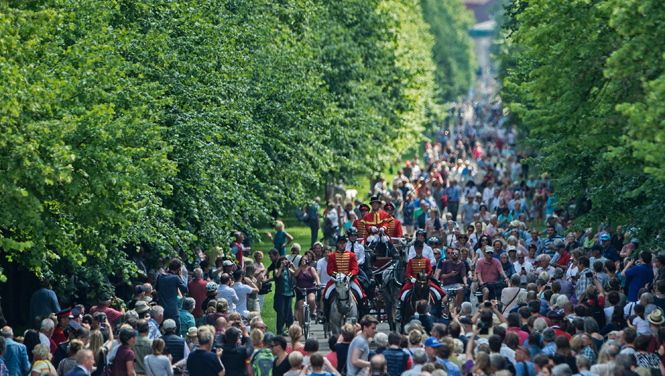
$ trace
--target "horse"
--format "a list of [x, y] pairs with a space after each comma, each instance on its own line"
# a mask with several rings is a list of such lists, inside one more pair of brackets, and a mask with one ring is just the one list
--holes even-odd
[[391, 245], [385, 249], [392, 249], [390, 255], [393, 259], [390, 266], [385, 269], [380, 275], [382, 283], [380, 289], [381, 295], [383, 299], [387, 316], [391, 331], [398, 331], [398, 323], [396, 320], [396, 305], [399, 294], [406, 276], [406, 267], [408, 263], [408, 249], [405, 245], [404, 241], [400, 240], [401, 245], [398, 249]]
[[435, 317], [439, 317], [440, 308], [440, 304], [438, 300], [430, 290], [430, 279], [428, 275], [425, 271], [421, 271], [416, 277], [416, 281], [411, 292], [407, 294], [407, 295], [402, 308], [403, 312], [402, 319], [402, 323], [408, 323], [411, 318], [416, 312], [416, 306], [418, 301], [425, 300], [430, 307], [430, 311]]
[[345, 323], [347, 318], [356, 318], [359, 322], [359, 312], [358, 305], [353, 295], [350, 284], [351, 282], [349, 276], [341, 273], [337, 273], [337, 277], [333, 279], [335, 286], [334, 296], [331, 296], [329, 322], [329, 326], [333, 336], [338, 336], [341, 332], [341, 328]]

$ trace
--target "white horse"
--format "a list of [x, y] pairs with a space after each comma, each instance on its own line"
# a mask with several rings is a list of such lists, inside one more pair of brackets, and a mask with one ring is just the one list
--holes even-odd
[[330, 329], [333, 336], [338, 336], [341, 332], [341, 328], [345, 323], [347, 318], [356, 318], [358, 321], [358, 306], [351, 291], [350, 284], [350, 280], [349, 276], [342, 273], [337, 273], [337, 276], [333, 280], [335, 284], [335, 294], [331, 302], [329, 319]]

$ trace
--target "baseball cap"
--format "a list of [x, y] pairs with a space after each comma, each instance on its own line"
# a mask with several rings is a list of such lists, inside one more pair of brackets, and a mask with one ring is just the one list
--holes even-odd
[[485, 253], [494, 253], [494, 251], [492, 247], [488, 246], [485, 249]]
[[610, 240], [610, 235], [606, 233], [601, 236], [601, 240], [604, 241]]
[[233, 262], [229, 260], [227, 260], [223, 262], [223, 266], [233, 266]]
[[510, 245], [507, 247], [507, 251], [509, 252], [511, 251], [515, 251], [517, 250], [515, 246]]
[[437, 347], [441, 346], [441, 345], [438, 340], [434, 337], [428, 337], [425, 342], [425, 346], [433, 347]]
[[172, 329], [176, 328], [176, 324], [174, 320], [172, 319], [168, 319], [164, 321], [163, 324], [164, 329]]
[[145, 287], [144, 289], [143, 285], [137, 285], [135, 288], [135, 295], [140, 295], [140, 294], [145, 292]]

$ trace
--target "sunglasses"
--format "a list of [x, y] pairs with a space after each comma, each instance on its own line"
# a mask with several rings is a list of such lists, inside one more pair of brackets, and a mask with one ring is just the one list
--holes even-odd
[[434, 252], [434, 255], [441, 255], [441, 253], [439, 252]]
[[454, 252], [454, 253], [451, 254], [453, 255], [459, 255], [459, 253], [458, 252]]

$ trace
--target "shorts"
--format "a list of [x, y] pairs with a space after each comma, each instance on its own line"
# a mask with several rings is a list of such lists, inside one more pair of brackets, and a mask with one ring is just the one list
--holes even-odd
[[[301, 292], [300, 290], [296, 290], [296, 302], [301, 301], [299, 300], [304, 300], [306, 296], [305, 293]], [[307, 295], [311, 293], [315, 293], [316, 292], [316, 288], [310, 288], [308, 289], [307, 290]]]

